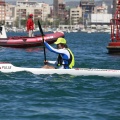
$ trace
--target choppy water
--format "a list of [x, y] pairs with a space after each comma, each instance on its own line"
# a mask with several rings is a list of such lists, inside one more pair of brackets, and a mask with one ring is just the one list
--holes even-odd
[[[114, 77], [85, 76], [81, 76], [77, 77], [69, 75], [35, 75], [31, 73], [25, 72], [19, 72], [17, 73], [12, 73], [8, 74], [0, 73], [0, 120], [120, 120], [120, 78]], [[110, 35], [106, 33], [94, 33], [90, 34], [84, 33], [66, 33], [65, 38], [67, 39], [68, 45], [74, 53], [75, 57], [76, 63], [75, 67], [98, 68], [103, 69], [101, 68], [110, 69], [108, 68], [115, 69], [120, 69], [120, 55], [113, 55], [107, 54], [107, 50], [106, 47], [110, 39]], [[44, 56], [42, 47], [23, 49], [6, 48], [0, 47], [0, 57], [1, 61], [7, 62], [11, 62], [13, 64], [17, 66], [36, 67], [41, 67], [43, 64]], [[47, 59], [52, 60], [56, 59], [56, 55], [46, 50]]]

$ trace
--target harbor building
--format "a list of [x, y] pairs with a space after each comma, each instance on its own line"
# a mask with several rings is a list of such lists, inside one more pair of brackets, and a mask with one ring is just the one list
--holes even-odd
[[83, 24], [86, 28], [86, 22], [90, 22], [90, 15], [95, 13], [95, 9], [94, 11], [95, 7], [95, 1], [93, 0], [81, 0], [80, 2], [80, 6], [82, 9], [82, 16], [83, 20]]
[[36, 21], [39, 19], [43, 21], [45, 21], [50, 13], [50, 8], [49, 4], [44, 3], [40, 3], [35, 0], [18, 0], [17, 2], [16, 0], [16, 5], [12, 5], [8, 3], [5, 3], [6, 5], [5, 9], [6, 13], [5, 24], [9, 26], [12, 25], [10, 26], [14, 26], [15, 23], [19, 21], [18, 25], [19, 29], [21, 26], [21, 22], [25, 21], [24, 22], [27, 20], [29, 14], [33, 14], [33, 18], [35, 22]]
[[80, 18], [82, 18], [82, 8], [78, 6], [78, 7], [75, 8], [71, 8], [70, 11], [70, 24], [76, 25], [80, 23]]
[[0, 23], [3, 24], [4, 24], [5, 20], [5, 16], [6, 14], [5, 11], [6, 13], [5, 6], [5, 0], [0, 0]]
[[64, 0], [53, 0], [53, 14], [54, 18], [56, 18], [60, 16], [64, 15], [64, 11], [66, 6], [65, 7], [65, 3]]
[[68, 18], [69, 18], [69, 13], [66, 9], [66, 5], [64, 0], [54, 0], [53, 3], [53, 17], [54, 21], [60, 20], [59, 21], [61, 22], [58, 24], [64, 24], [65, 19]]
[[112, 18], [112, 14], [109, 14], [108, 11], [108, 6], [104, 3], [106, 2], [101, 2], [103, 3], [99, 6], [96, 6], [95, 9], [95, 13], [93, 14], [91, 14], [91, 20], [90, 24], [92, 29], [94, 29], [98, 31], [106, 32], [110, 32], [110, 21]]

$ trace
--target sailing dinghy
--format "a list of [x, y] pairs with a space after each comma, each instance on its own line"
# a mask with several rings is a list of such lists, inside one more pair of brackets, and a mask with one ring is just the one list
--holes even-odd
[[33, 73], [34, 74], [40, 75], [41, 74], [67, 74], [77, 76], [97, 76], [112, 77], [120, 77], [120, 70], [104, 69], [97, 69], [81, 68], [65, 69], [53, 69], [37, 68], [33, 68], [17, 67], [15, 66], [10, 63], [0, 63], [0, 72], [7, 73], [20, 72], [24, 71]]

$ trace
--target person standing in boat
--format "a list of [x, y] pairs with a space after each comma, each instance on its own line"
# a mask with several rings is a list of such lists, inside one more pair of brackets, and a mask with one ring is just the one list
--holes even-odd
[[62, 69], [71, 69], [74, 65], [75, 63], [74, 56], [71, 50], [67, 47], [66, 40], [63, 38], [58, 38], [56, 42], [54, 44], [58, 45], [57, 46], [57, 49], [56, 49], [51, 46], [45, 41], [44, 42], [45, 45], [48, 50], [54, 53], [58, 54], [58, 57], [56, 61], [44, 61], [45, 65], [43, 68], [45, 68], [49, 69], [53, 68], [53, 66], [49, 66], [48, 63], [52, 64], [56, 64], [57, 66], [57, 68]]
[[28, 35], [28, 37], [33, 37], [34, 35], [33, 36], [34, 25], [33, 18], [33, 14], [30, 14], [28, 17], [26, 24], [27, 31]]

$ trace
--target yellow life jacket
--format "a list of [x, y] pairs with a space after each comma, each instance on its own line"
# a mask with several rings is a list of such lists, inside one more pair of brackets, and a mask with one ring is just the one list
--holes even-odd
[[75, 65], [75, 61], [74, 56], [72, 52], [68, 47], [67, 50], [68, 50], [70, 54], [70, 58], [69, 67], [71, 68]]
[[[69, 48], [66, 49], [69, 51], [70, 55], [70, 59], [68, 61], [69, 68], [72, 68], [75, 64], [74, 56], [72, 52]], [[58, 63], [57, 65], [59, 65], [57, 66], [63, 65], [62, 62], [63, 60], [60, 54], [58, 56], [58, 61], [57, 59]]]

